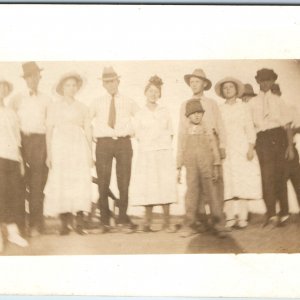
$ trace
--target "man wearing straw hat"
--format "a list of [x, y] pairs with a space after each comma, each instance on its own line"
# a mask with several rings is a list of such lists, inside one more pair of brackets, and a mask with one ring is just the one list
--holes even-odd
[[[225, 136], [223, 123], [218, 105], [215, 101], [204, 96], [204, 92], [210, 89], [212, 85], [211, 81], [206, 76], [203, 70], [199, 68], [194, 70], [192, 74], [188, 74], [183, 77], [185, 81], [192, 91], [193, 95], [192, 99], [195, 99], [199, 101], [205, 111], [203, 118], [203, 122], [208, 129], [217, 137], [221, 160], [225, 158]], [[185, 115], [185, 109], [187, 101], [186, 101], [181, 105], [178, 138], [177, 166], [180, 178], [184, 135], [189, 125], [188, 119]], [[224, 197], [224, 189], [222, 175], [222, 169], [220, 165], [219, 174], [219, 179], [215, 182], [214, 186], [215, 187], [219, 205], [223, 205]], [[205, 225], [206, 221], [205, 203], [204, 199], [199, 199], [198, 204], [199, 205], [198, 212], [201, 220]], [[207, 203], [210, 199], [205, 199]]]
[[10, 105], [16, 112], [19, 118], [22, 142], [22, 153], [25, 166], [25, 176], [27, 188], [29, 195], [28, 199], [29, 203], [29, 236], [36, 236], [44, 232], [44, 227], [43, 208], [44, 196], [43, 192], [47, 177], [48, 170], [45, 163], [46, 159], [46, 109], [51, 99], [39, 91], [39, 84], [41, 77], [41, 73], [42, 69], [34, 62], [27, 62], [22, 64], [23, 74], [22, 76], [26, 83], [27, 89], [26, 93], [20, 93], [11, 99]]
[[132, 100], [126, 97], [119, 92], [120, 77], [112, 67], [105, 67], [101, 78], [103, 86], [107, 93], [92, 103], [91, 108], [91, 115], [94, 119], [93, 134], [97, 141], [96, 150], [96, 165], [97, 175], [99, 179], [99, 189], [100, 199], [99, 203], [102, 228], [103, 233], [111, 231], [110, 222], [110, 213], [108, 201], [109, 186], [111, 178], [112, 164], [114, 157], [116, 162], [116, 167], [117, 183], [119, 191], [119, 215], [116, 222], [121, 232], [130, 233], [134, 231], [136, 227], [131, 221], [127, 214], [128, 202], [128, 193], [131, 174], [131, 167], [133, 151], [132, 152], [131, 137], [134, 133], [131, 120], [134, 115], [139, 109], [138, 105]]

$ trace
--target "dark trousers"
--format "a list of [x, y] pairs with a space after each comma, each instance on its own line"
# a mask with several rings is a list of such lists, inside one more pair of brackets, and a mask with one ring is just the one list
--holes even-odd
[[282, 128], [275, 128], [257, 133], [256, 150], [259, 160], [261, 171], [262, 180], [263, 196], [267, 210], [267, 215], [269, 218], [276, 215], [276, 202], [278, 199], [280, 206], [280, 217], [288, 214], [287, 185], [285, 174], [285, 169], [286, 163], [285, 154], [287, 147], [287, 136], [286, 131]]
[[132, 157], [133, 153], [132, 148], [131, 141], [129, 137], [115, 139], [109, 138], [98, 138], [96, 148], [96, 165], [100, 198], [99, 205], [100, 209], [101, 221], [102, 225], [109, 225], [110, 211], [109, 212], [108, 196], [111, 177], [112, 165], [113, 157], [116, 161], [116, 167], [117, 183], [120, 195], [119, 208], [119, 215], [117, 223], [122, 224], [126, 224], [131, 221], [127, 215], [129, 183], [130, 183]]
[[25, 231], [24, 230], [25, 220], [25, 208], [24, 189], [24, 185], [20, 170], [20, 163], [16, 161], [0, 158], [0, 223], [7, 223], [5, 224], [16, 223], [19, 227], [21, 232]]
[[44, 229], [43, 206], [44, 198], [44, 194], [43, 192], [47, 178], [48, 173], [48, 169], [45, 163], [46, 159], [46, 138], [44, 134], [32, 134], [28, 135], [22, 134], [22, 153], [25, 166], [25, 181], [29, 194], [28, 200], [29, 202], [29, 225], [31, 228], [34, 227], [41, 231]]
[[300, 206], [300, 170], [299, 155], [297, 150], [295, 146], [294, 148], [294, 151], [295, 155], [294, 159], [290, 161], [286, 161], [286, 165], [285, 172], [286, 180], [288, 180], [290, 179], [296, 194], [299, 206]]

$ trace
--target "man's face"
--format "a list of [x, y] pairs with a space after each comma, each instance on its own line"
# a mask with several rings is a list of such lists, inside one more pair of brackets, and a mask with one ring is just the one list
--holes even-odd
[[26, 76], [24, 79], [26, 83], [28, 88], [33, 91], [37, 91], [38, 89], [39, 82], [41, 78], [40, 73], [41, 72], [36, 72], [30, 75], [31, 76]]
[[266, 93], [267, 92], [270, 90], [275, 81], [276, 80], [263, 80], [265, 81], [261, 81], [259, 82], [260, 90]]
[[196, 77], [191, 77], [190, 80], [190, 87], [193, 92], [193, 94], [202, 94], [207, 84], [206, 81]]
[[200, 124], [202, 120], [203, 116], [203, 112], [196, 112], [192, 114], [188, 117], [191, 122], [192, 123], [196, 125]]
[[118, 90], [119, 83], [120, 83], [119, 79], [116, 78], [116, 79], [109, 80], [105, 81], [103, 81], [103, 86], [110, 95], [114, 95], [117, 94]]

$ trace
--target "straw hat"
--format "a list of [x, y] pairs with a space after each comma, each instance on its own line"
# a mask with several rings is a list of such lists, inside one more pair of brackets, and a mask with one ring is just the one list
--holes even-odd
[[237, 97], [241, 97], [243, 95], [244, 91], [244, 85], [242, 82], [235, 78], [231, 77], [226, 77], [216, 83], [215, 87], [215, 91], [217, 94], [219, 96], [223, 98], [225, 98], [224, 97], [221, 91], [221, 88], [224, 83], [231, 82], [235, 84], [237, 88]]
[[103, 81], [110, 81], [115, 79], [119, 79], [120, 77], [115, 71], [113, 68], [114, 67], [105, 67], [103, 70], [101, 79], [100, 77], [99, 79]]
[[55, 92], [60, 95], [63, 96], [63, 86], [64, 82], [68, 79], [73, 78], [77, 81], [78, 86], [78, 90], [80, 90], [85, 82], [84, 78], [76, 72], [68, 72], [62, 76], [58, 82], [55, 87]]
[[32, 61], [31, 62], [27, 62], [22, 64], [23, 73], [22, 77], [25, 78], [32, 75], [33, 74], [41, 72], [43, 69], [38, 67], [37, 63]]
[[8, 86], [8, 90], [7, 95], [4, 96], [6, 97], [13, 91], [13, 87], [12, 83], [11, 83], [5, 79], [4, 78], [0, 78], [0, 84], [4, 83], [5, 84]]
[[202, 69], [198, 68], [199, 69], [195, 69], [192, 74], [188, 74], [184, 75], [184, 79], [188, 86], [189, 84], [190, 86], [190, 78], [195, 77], [204, 80], [207, 84], [204, 90], [209, 90], [211, 88], [212, 84], [210, 80], [206, 77], [206, 75]]

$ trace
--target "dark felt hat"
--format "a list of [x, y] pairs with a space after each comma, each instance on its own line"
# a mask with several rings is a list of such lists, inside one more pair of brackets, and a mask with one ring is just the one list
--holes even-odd
[[192, 99], [188, 101], [187, 100], [186, 107], [186, 111], [185, 113], [186, 117], [187, 117], [192, 114], [196, 112], [202, 112], [204, 113], [205, 111], [199, 100]]
[[255, 78], [258, 83], [263, 81], [272, 80], [276, 81], [278, 77], [278, 76], [274, 71], [273, 69], [268, 69], [264, 68], [257, 71], [257, 76], [256, 74]]

